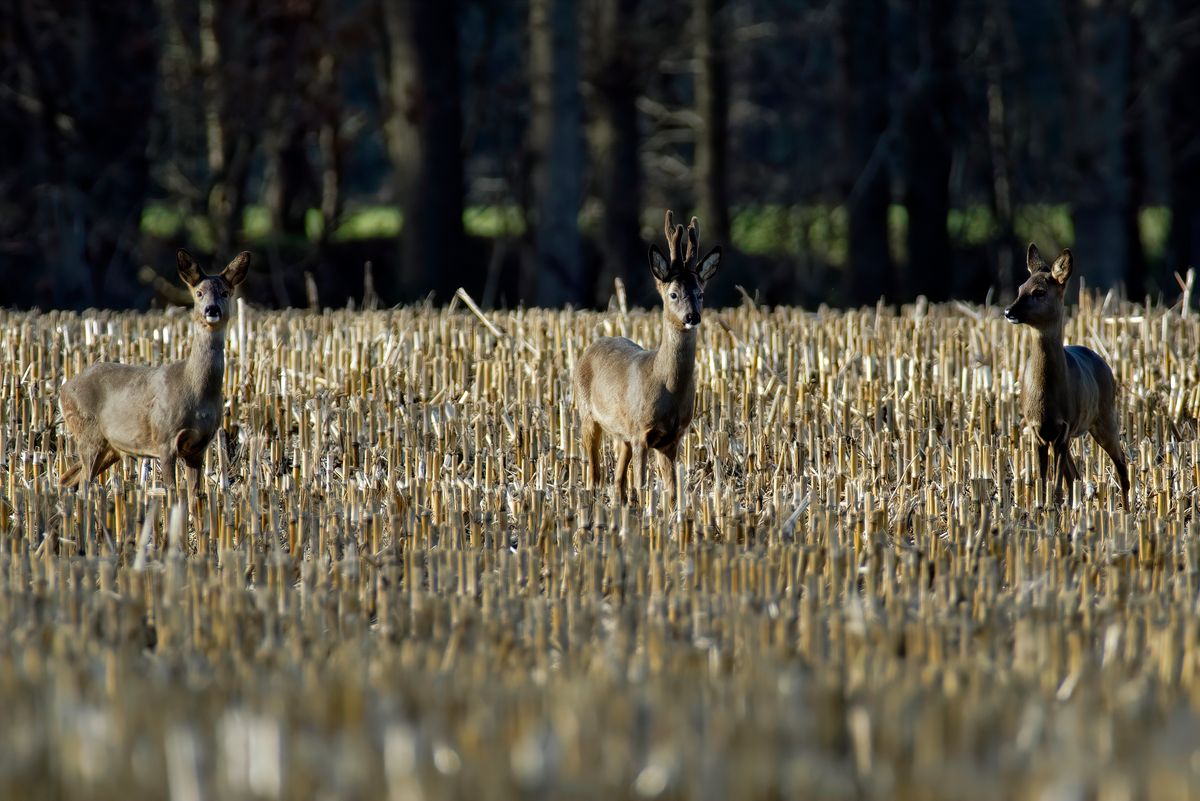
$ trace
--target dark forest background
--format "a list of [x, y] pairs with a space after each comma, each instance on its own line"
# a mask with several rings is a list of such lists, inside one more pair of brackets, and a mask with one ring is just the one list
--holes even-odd
[[914, 0], [579, 0], [5, 0], [0, 3], [0, 306], [142, 306], [178, 297], [171, 250], [182, 245], [221, 264], [241, 248], [255, 251], [250, 298], [268, 305], [386, 304], [448, 298], [461, 285], [485, 305], [606, 303], [619, 276], [635, 300], [650, 300], [645, 246], [660, 235], [663, 208], [700, 216], [706, 245], [724, 243], [727, 255], [709, 302], [737, 302], [737, 285], [771, 303], [846, 304], [1009, 295], [1021, 279], [1024, 244], [1035, 238], [1044, 252], [1070, 245], [1088, 285], [1121, 288], [1133, 299], [1178, 297], [1177, 275], [1200, 261], [1200, 13], [1192, 0]]

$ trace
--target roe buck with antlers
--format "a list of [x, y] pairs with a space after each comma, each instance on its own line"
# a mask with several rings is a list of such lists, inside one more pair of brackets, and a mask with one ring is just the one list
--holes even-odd
[[61, 484], [85, 485], [125, 455], [159, 458], [164, 482], [174, 488], [176, 460], [182, 460], [189, 469], [189, 481], [197, 487], [207, 448], [221, 420], [223, 404], [224, 339], [232, 291], [246, 276], [250, 255], [245, 251], [231, 261], [220, 275], [205, 276], [189, 253], [181, 249], [177, 253], [179, 276], [188, 287], [194, 301], [192, 342], [189, 359], [157, 367], [102, 363], [91, 366], [63, 385], [59, 400], [62, 419], [79, 446], [79, 462], [61, 476]]
[[680, 251], [685, 228], [673, 225], [673, 214], [667, 210], [665, 220], [669, 258], [655, 245], [649, 246], [649, 265], [663, 302], [662, 337], [658, 350], [647, 350], [623, 337], [602, 338], [591, 344], [580, 358], [575, 373], [575, 396], [582, 423], [582, 439], [590, 467], [592, 487], [599, 486], [601, 430], [615, 438], [618, 456], [616, 479], [620, 501], [626, 503], [626, 472], [632, 457], [636, 455], [635, 479], [642, 480], [647, 448], [656, 451], [660, 475], [675, 502], [677, 490], [674, 464], [679, 442], [692, 421], [695, 395], [694, 368], [704, 289], [719, 267], [722, 252], [719, 246], [699, 258], [699, 222], [694, 216], [687, 230], [686, 252]]
[[1005, 316], [1011, 323], [1026, 324], [1036, 329], [1037, 341], [1025, 367], [1022, 378], [1024, 416], [1037, 441], [1038, 468], [1041, 480], [1047, 481], [1049, 452], [1053, 450], [1057, 487], [1066, 491], [1080, 475], [1070, 452], [1070, 441], [1088, 432], [1111, 458], [1120, 484], [1124, 506], [1128, 508], [1129, 479], [1126, 459], [1120, 440], [1116, 400], [1117, 384], [1111, 369], [1096, 352], [1081, 346], [1063, 346], [1065, 289], [1072, 272], [1072, 254], [1066, 248], [1050, 267], [1042, 259], [1036, 245], [1031, 243], [1026, 257], [1030, 278], [1020, 287], [1017, 299], [1005, 310]]

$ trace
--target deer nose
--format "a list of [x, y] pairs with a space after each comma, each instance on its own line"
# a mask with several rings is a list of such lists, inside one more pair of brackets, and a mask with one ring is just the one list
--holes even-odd
[[699, 325], [700, 321], [700, 314], [697, 312], [688, 312], [685, 316], [684, 321], [686, 325], [691, 326]]
[[219, 318], [221, 314], [219, 306], [215, 305], [209, 305], [205, 307], [204, 312], [205, 317], [210, 319]]
[[1014, 313], [1015, 304], [1008, 307], [1004, 309], [1004, 315], [1006, 319], [1012, 322], [1016, 322], [1017, 318], [1015, 312]]

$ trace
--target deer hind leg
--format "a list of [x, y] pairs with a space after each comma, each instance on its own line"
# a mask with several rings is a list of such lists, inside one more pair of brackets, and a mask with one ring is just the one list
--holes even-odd
[[630, 443], [626, 441], [619, 441], [617, 445], [618, 457], [615, 477], [618, 489], [619, 502], [623, 505], [627, 503], [627, 496], [626, 479], [627, 469], [632, 457], [632, 447]]
[[1110, 419], [1093, 427], [1090, 432], [1093, 438], [1109, 456], [1113, 463], [1121, 490], [1123, 506], [1128, 511], [1130, 483], [1126, 456], [1122, 447], [1119, 436], [1117, 423], [1114, 414]]
[[100, 435], [94, 418], [83, 415], [68, 386], [60, 397], [59, 405], [64, 425], [77, 444], [79, 460], [60, 475], [60, 486], [82, 486], [99, 475], [118, 459], [105, 438]]

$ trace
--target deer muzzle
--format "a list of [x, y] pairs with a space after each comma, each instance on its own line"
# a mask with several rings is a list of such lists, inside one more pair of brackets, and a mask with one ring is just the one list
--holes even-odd
[[685, 330], [689, 330], [700, 325], [701, 317], [698, 312], [688, 312], [684, 318], [684, 326]]
[[220, 322], [222, 318], [221, 310], [219, 306], [213, 305], [209, 305], [204, 308], [203, 315], [205, 322], [212, 324]]

